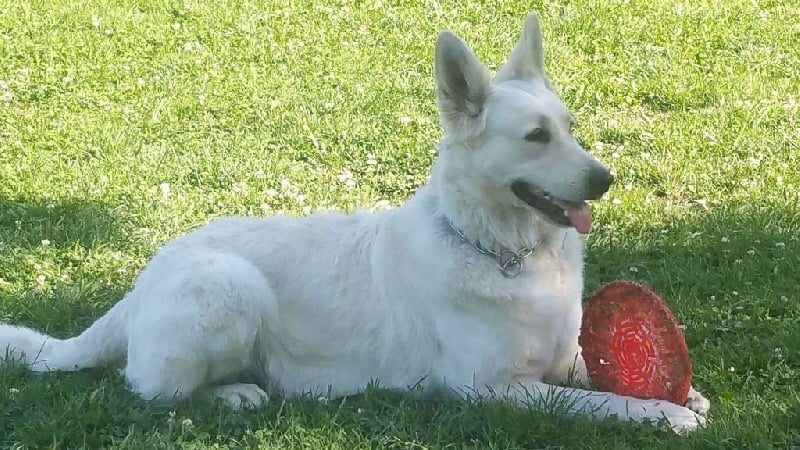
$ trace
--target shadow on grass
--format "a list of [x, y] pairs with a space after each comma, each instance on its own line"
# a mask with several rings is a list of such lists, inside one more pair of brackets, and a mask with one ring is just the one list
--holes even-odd
[[[612, 421], [598, 423], [588, 419], [514, 408], [502, 402], [467, 404], [452, 400], [417, 400], [403, 394], [377, 390], [327, 403], [308, 398], [285, 401], [275, 399], [262, 409], [234, 414], [222, 405], [195, 400], [171, 407], [145, 403], [126, 390], [119, 374], [104, 370], [52, 374], [36, 377], [17, 367], [0, 367], [0, 446], [20, 442], [33, 446], [138, 448], [177, 445], [223, 445], [235, 448], [275, 447], [288, 448], [540, 448], [549, 446], [579, 448], [639, 448], [646, 446], [689, 448], [744, 448], [797, 445], [800, 440], [800, 402], [796, 380], [800, 378], [800, 311], [796, 291], [796, 275], [800, 267], [800, 213], [780, 204], [742, 204], [666, 218], [662, 225], [644, 227], [602, 210], [595, 222], [613, 224], [613, 228], [598, 227], [587, 244], [587, 296], [603, 282], [619, 278], [635, 279], [654, 288], [668, 303], [684, 326], [695, 367], [695, 380], [712, 401], [710, 426], [688, 437]], [[21, 212], [50, 226], [57, 223], [82, 225], [91, 207], [63, 222], [49, 218], [53, 208], [42, 210], [41, 205]], [[62, 231], [65, 240], [94, 238], [95, 232], [113, 227], [113, 219], [100, 213], [100, 221], [77, 232]], [[64, 315], [75, 304], [62, 305]]]
[[121, 286], [103, 278], [104, 269], [93, 256], [104, 247], [125, 245], [125, 229], [120, 224], [119, 213], [109, 205], [93, 201], [73, 199], [15, 198], [0, 197], [0, 250], [3, 254], [0, 267], [0, 320], [33, 326], [50, 333], [67, 334], [83, 328], [100, 315], [114, 301], [121, 296]]
[[100, 243], [120, 241], [124, 237], [117, 220], [110, 206], [92, 201], [71, 199], [67, 200], [60, 200], [0, 197], [0, 233], [6, 245], [22, 248], [39, 246], [45, 238], [52, 246], [61, 246], [72, 243], [77, 243], [86, 248], [93, 247]]
[[625, 225], [623, 219], [610, 221], [621, 225], [609, 230], [600, 230], [588, 245], [587, 252], [585, 297], [589, 296], [601, 283], [620, 278], [632, 279], [649, 285], [669, 304], [679, 321], [687, 327], [685, 333], [689, 347], [701, 352], [705, 346], [716, 351], [701, 356], [718, 359], [720, 351], [730, 351], [732, 360], [747, 358], [746, 366], [752, 369], [772, 359], [778, 347], [782, 356], [790, 359], [794, 365], [800, 365], [800, 345], [786, 345], [793, 343], [800, 344], [800, 304], [797, 292], [797, 274], [800, 269], [800, 210], [779, 204], [765, 202], [729, 206], [665, 219], [663, 225], [654, 227]]

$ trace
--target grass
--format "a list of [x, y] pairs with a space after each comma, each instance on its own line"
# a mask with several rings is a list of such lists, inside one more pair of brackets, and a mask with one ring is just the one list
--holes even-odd
[[483, 60], [496, 69], [516, 39], [528, 8], [541, 12], [549, 74], [577, 119], [576, 136], [617, 173], [617, 183], [605, 200], [594, 203], [595, 227], [587, 240], [587, 294], [606, 280], [623, 277], [645, 282], [665, 297], [686, 329], [697, 384], [713, 403], [708, 427], [685, 438], [649, 427], [515, 409], [500, 403], [427, 402], [373, 388], [356, 397], [329, 403], [308, 399], [275, 402], [257, 411], [235, 414], [219, 404], [195, 400], [171, 408], [145, 403], [126, 391], [123, 380], [112, 369], [35, 376], [18, 367], [0, 366], [0, 447], [33, 448], [546, 448], [785, 448], [800, 445], [800, 310], [797, 283], [800, 266], [800, 175], [800, 81], [800, 5], [791, 1], [630, 0], [553, 2], [321, 1], [238, 1], [0, 0], [0, 279], [0, 320], [33, 326], [62, 337], [81, 331], [122, 296], [140, 267], [161, 243], [221, 215], [304, 214], [319, 208], [381, 208], [403, 202], [426, 177], [440, 133], [433, 100], [432, 47], [437, 31], [446, 27], [464, 36]]

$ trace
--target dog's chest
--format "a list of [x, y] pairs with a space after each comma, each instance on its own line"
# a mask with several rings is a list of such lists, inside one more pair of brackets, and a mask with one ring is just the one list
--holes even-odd
[[582, 278], [580, 264], [562, 254], [546, 254], [526, 259], [523, 271], [517, 278], [505, 278], [492, 264], [486, 264], [458, 288], [454, 289], [450, 310], [437, 314], [442, 345], [442, 366], [464, 374], [472, 374], [481, 382], [494, 384], [501, 380], [523, 377], [540, 378], [550, 371], [553, 365], [558, 363], [562, 353], [573, 347], [576, 342], [580, 318], [580, 301]]

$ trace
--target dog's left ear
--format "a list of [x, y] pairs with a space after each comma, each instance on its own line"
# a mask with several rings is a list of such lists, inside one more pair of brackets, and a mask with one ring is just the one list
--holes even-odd
[[521, 36], [509, 55], [507, 62], [498, 72], [495, 78], [497, 82], [516, 79], [519, 80], [526, 80], [540, 78], [547, 81], [544, 71], [544, 60], [541, 30], [539, 25], [538, 16], [535, 12], [530, 12], [527, 17]]

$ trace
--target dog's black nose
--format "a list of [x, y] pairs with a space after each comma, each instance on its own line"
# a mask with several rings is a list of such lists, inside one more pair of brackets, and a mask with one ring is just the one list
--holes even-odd
[[592, 168], [589, 178], [589, 192], [594, 199], [600, 198], [604, 193], [608, 191], [611, 185], [614, 181], [614, 176], [604, 167]]

